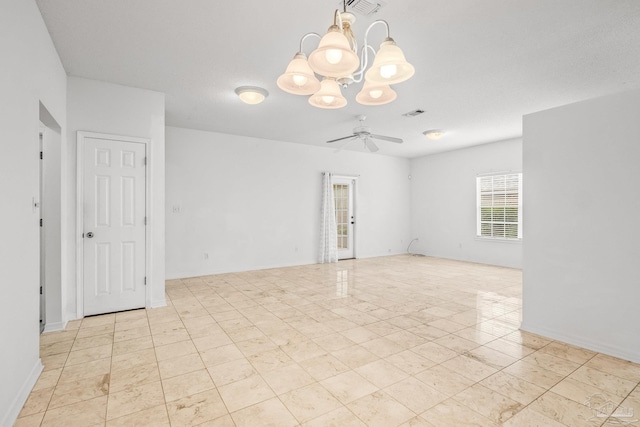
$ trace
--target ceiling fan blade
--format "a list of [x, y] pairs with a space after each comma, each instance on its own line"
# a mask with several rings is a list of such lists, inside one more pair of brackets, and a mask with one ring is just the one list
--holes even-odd
[[397, 143], [403, 143], [403, 141], [401, 138], [397, 138], [393, 137], [371, 134], [370, 136], [373, 138], [386, 141]]
[[334, 149], [334, 154], [336, 154], [340, 152], [350, 144], [353, 140], [358, 139], [357, 137], [353, 136], [338, 148], [335, 151]]
[[370, 138], [365, 138], [364, 142], [369, 151], [373, 152], [377, 152], [379, 149], [375, 143], [372, 142]]
[[354, 134], [347, 136], [332, 140], [326, 141], [326, 143], [331, 143], [347, 139], [352, 138], [356, 136], [357, 135]]

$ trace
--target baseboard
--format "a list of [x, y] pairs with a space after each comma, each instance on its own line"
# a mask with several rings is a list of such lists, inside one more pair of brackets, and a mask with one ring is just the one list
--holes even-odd
[[634, 352], [627, 349], [605, 343], [594, 341], [588, 337], [583, 337], [565, 334], [559, 331], [540, 326], [530, 324], [524, 321], [520, 324], [522, 330], [552, 339], [576, 346], [626, 360], [636, 363], [640, 363], [640, 354]]
[[45, 324], [44, 333], [52, 332], [61, 331], [65, 329], [67, 324], [67, 320], [63, 322], [59, 322], [49, 323]]
[[155, 300], [151, 302], [151, 308], [157, 308], [164, 307], [168, 304], [166, 304], [166, 299], [162, 298], [164, 299]]
[[0, 426], [12, 426], [17, 419], [40, 375], [43, 370], [43, 366], [40, 359], [38, 358], [26, 380], [16, 395], [7, 412], [0, 421]]

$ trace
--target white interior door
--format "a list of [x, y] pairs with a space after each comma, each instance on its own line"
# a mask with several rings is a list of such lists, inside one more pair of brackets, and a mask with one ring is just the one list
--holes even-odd
[[337, 235], [337, 249], [338, 259], [349, 259], [355, 257], [354, 238], [354, 226], [355, 222], [354, 211], [354, 179], [334, 178], [333, 180], [334, 200], [336, 217]]
[[88, 137], [84, 139], [83, 178], [83, 299], [84, 315], [98, 314], [145, 307], [145, 212], [146, 198], [145, 144]]

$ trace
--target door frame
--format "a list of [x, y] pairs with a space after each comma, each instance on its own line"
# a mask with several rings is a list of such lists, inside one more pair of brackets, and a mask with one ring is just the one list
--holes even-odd
[[357, 253], [358, 243], [358, 234], [359, 222], [357, 212], [357, 195], [358, 181], [359, 175], [336, 175], [338, 174], [332, 176], [332, 185], [335, 183], [340, 184], [340, 182], [334, 182], [337, 181], [350, 181], [351, 185], [352, 195], [351, 193], [352, 209], [352, 213], [354, 222], [353, 227], [353, 236], [352, 240], [353, 244], [353, 258], [343, 258], [346, 259], [357, 259], [358, 257]]
[[145, 168], [145, 208], [146, 212], [145, 241], [145, 275], [146, 279], [145, 294], [145, 307], [151, 307], [151, 287], [153, 282], [151, 264], [151, 237], [152, 231], [150, 214], [151, 210], [151, 193], [152, 149], [151, 139], [145, 138], [99, 133], [87, 131], [77, 131], [77, 165], [76, 186], [77, 192], [76, 217], [76, 314], [78, 319], [84, 318], [84, 252], [83, 248], [84, 216], [83, 208], [84, 204], [84, 183], [83, 179], [84, 173], [84, 153], [85, 139], [90, 138], [124, 142], [140, 143], [145, 144], [146, 161]]

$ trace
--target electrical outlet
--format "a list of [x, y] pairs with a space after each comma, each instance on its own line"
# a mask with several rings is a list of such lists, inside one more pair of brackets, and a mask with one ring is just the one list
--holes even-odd
[[174, 214], [178, 214], [181, 213], [181, 206], [179, 205], [173, 205], [172, 207], [172, 211]]

